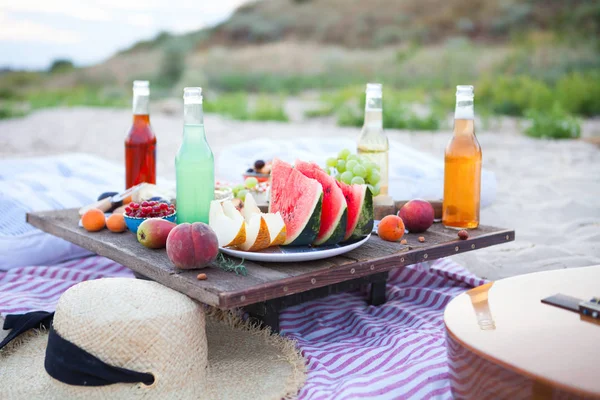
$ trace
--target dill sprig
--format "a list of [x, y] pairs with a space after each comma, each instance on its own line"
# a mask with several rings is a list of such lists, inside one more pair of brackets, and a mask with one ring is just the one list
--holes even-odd
[[214, 264], [219, 268], [227, 272], [234, 272], [239, 275], [247, 276], [247, 269], [243, 264], [244, 260], [243, 258], [239, 264], [234, 260], [223, 255], [223, 253], [219, 253], [216, 260]]

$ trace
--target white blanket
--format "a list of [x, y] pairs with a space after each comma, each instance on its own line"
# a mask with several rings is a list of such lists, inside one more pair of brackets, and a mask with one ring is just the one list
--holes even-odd
[[85, 154], [70, 154], [62, 156], [6, 160], [0, 161], [0, 271], [16, 267], [28, 265], [54, 264], [65, 260], [91, 254], [83, 249], [68, 242], [43, 232], [26, 223], [26, 212], [78, 207], [92, 203], [103, 191], [115, 191], [124, 188], [123, 168], [99, 158]]
[[[59, 156], [39, 158], [0, 160], [0, 270], [29, 265], [49, 265], [85, 255], [90, 253], [66, 241], [42, 232], [26, 223], [26, 212], [79, 207], [94, 202], [99, 194], [106, 191], [116, 191], [124, 189], [124, 166], [86, 154], [68, 154]], [[298, 159], [314, 161], [323, 166], [326, 158], [336, 154], [342, 148], [353, 148], [354, 140], [339, 138], [306, 139], [300, 138], [292, 140], [277, 140], [259, 139], [240, 143], [222, 151], [216, 163], [216, 174], [219, 179], [236, 183], [241, 181], [243, 172], [257, 159], [271, 159], [276, 156], [290, 163]], [[390, 194], [397, 200], [418, 198], [441, 199], [443, 188], [443, 161], [392, 141], [390, 145]], [[490, 205], [495, 198], [496, 183], [494, 174], [484, 170], [482, 174], [482, 208]], [[175, 183], [159, 178], [157, 184], [170, 186]]]

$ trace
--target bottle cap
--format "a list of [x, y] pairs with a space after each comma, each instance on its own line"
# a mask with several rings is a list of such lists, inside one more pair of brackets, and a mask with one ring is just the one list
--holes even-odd
[[143, 95], [149, 95], [149, 81], [145, 80], [137, 80], [133, 81], [133, 90], [136, 94]]
[[457, 89], [456, 94], [456, 96], [474, 96], [474, 86], [470, 85], [459, 85], [455, 88]]
[[185, 88], [184, 89], [184, 93], [183, 97], [185, 105], [186, 104], [202, 104], [202, 88], [200, 87], [187, 87]]

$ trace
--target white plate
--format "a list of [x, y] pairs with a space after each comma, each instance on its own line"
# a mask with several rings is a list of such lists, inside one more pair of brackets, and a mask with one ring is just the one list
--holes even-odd
[[219, 248], [222, 252], [228, 255], [252, 261], [271, 262], [295, 262], [312, 261], [337, 256], [346, 253], [359, 247], [367, 241], [371, 237], [370, 233], [367, 237], [358, 241], [339, 245], [317, 247], [303, 246], [279, 246], [270, 248], [256, 252], [252, 252], [242, 251], [230, 248]]

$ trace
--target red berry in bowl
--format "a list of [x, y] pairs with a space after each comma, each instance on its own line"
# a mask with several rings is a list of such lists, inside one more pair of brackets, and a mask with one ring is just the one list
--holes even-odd
[[167, 210], [169, 209], [169, 205], [165, 203], [161, 203], [160, 206], [161, 209], [163, 210]]
[[145, 201], [144, 200], [141, 204], [142, 207], [147, 207], [149, 206], [149, 202]]
[[135, 209], [139, 209], [140, 205], [137, 203], [133, 202], [132, 201], [129, 205], [130, 208]]

